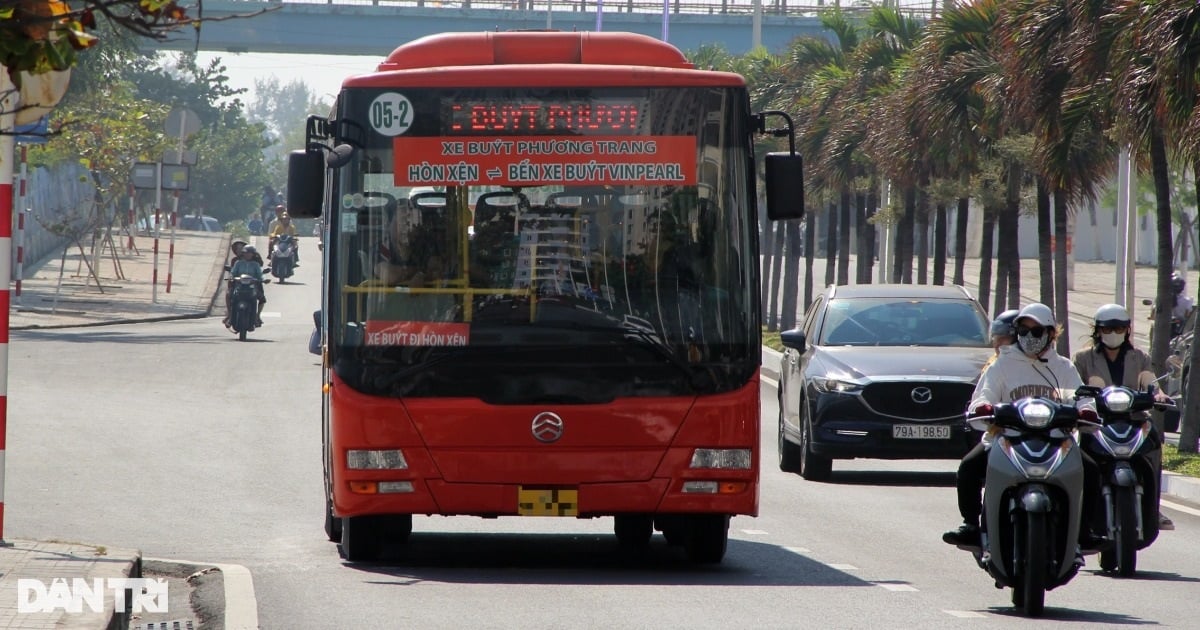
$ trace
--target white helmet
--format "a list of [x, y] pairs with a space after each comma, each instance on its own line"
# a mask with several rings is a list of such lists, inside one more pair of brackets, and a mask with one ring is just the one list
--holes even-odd
[[1100, 306], [1097, 310], [1094, 317], [1094, 322], [1096, 327], [1129, 327], [1131, 320], [1130, 315], [1126, 308], [1119, 304], [1111, 303]]
[[1027, 318], [1032, 319], [1042, 326], [1052, 326], [1056, 323], [1051, 309], [1046, 305], [1039, 303], [1031, 303], [1020, 310], [1016, 320]]

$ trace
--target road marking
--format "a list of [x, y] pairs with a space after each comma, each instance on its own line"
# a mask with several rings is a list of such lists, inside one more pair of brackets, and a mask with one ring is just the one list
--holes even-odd
[[794, 553], [798, 555], [802, 555], [807, 554], [811, 552], [809, 548], [799, 547], [785, 546], [784, 549], [790, 552]]
[[1200, 516], [1200, 510], [1165, 500], [1160, 499], [1160, 505], [1178, 511], [1195, 516]]
[[768, 531], [756, 529], [742, 529], [741, 531], [746, 534], [751, 535], [755, 535], [762, 536], [769, 535]]
[[281, 318], [282, 316], [281, 312], [263, 312], [260, 317], [267, 318]]
[[860, 570], [856, 566], [848, 564], [841, 564], [831, 563], [826, 566], [834, 569], [844, 571], [853, 571]]
[[887, 582], [876, 582], [875, 584], [889, 591], [896, 592], [918, 592], [918, 589], [907, 584]]
[[985, 615], [972, 611], [948, 610], [943, 610], [942, 612], [958, 618], [984, 618]]
[[144, 558], [144, 560], [162, 562], [216, 567], [221, 571], [224, 590], [224, 627], [228, 630], [258, 630], [257, 603], [250, 571], [242, 565], [207, 562], [200, 562], [168, 558]]
[[771, 386], [771, 387], [778, 388], [778, 381], [775, 380], [769, 377], [764, 375], [760, 375], [760, 380]]

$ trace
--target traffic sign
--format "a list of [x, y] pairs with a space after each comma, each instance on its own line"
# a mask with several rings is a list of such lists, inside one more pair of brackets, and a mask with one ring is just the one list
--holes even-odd
[[186, 138], [200, 131], [201, 123], [197, 114], [190, 109], [176, 108], [170, 111], [168, 115], [164, 126], [166, 133], [172, 137], [179, 138]]
[[157, 186], [157, 175], [158, 163], [138, 162], [133, 165], [131, 177], [133, 185], [136, 189], [147, 189], [154, 190]]
[[197, 160], [197, 155], [195, 151], [186, 150], [180, 151], [176, 149], [167, 149], [163, 151], [161, 161], [165, 164], [172, 164], [176, 165], [180, 164], [195, 165]]

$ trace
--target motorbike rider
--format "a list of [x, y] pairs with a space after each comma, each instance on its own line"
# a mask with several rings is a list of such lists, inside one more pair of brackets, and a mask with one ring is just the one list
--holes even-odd
[[989, 330], [992, 346], [995, 353], [984, 366], [984, 370], [994, 362], [999, 355], [1002, 348], [1009, 346], [1016, 342], [1015, 322], [1020, 312], [1016, 308], [1002, 312], [990, 325]]
[[[225, 266], [226, 270], [231, 272], [233, 266], [241, 257], [244, 248], [248, 245], [247, 241], [238, 238], [234, 238], [230, 245], [230, 258]], [[231, 297], [233, 285], [233, 277], [232, 272], [227, 282], [225, 297], [226, 314], [223, 320], [223, 324], [228, 328], [230, 327], [229, 313], [231, 309]], [[264, 266], [264, 262], [260, 254], [254, 249], [254, 259], [261, 267]]]
[[[1015, 320], [1016, 343], [1000, 347], [994, 362], [983, 371], [967, 410], [968, 417], [991, 416], [994, 404], [1011, 402], [1026, 397], [1042, 397], [1061, 402], [1074, 402], [1079, 410], [1080, 419], [1093, 422], [1098, 420], [1094, 403], [1088, 398], [1074, 399], [1073, 394], [1083, 383], [1071, 362], [1057, 353], [1053, 347], [1058, 331], [1052, 310], [1044, 304], [1031, 303], [1020, 310]], [[987, 468], [987, 453], [997, 429], [989, 428], [980, 443], [961, 460], [957, 475], [958, 506], [964, 522], [959, 528], [943, 533], [943, 542], [964, 546], [980, 544], [981, 497]], [[1084, 483], [1083, 514], [1091, 514], [1092, 506], [1100, 495], [1098, 466], [1084, 453]], [[1084, 524], [1080, 531], [1078, 543], [1082, 549], [1090, 551], [1101, 549], [1107, 541]]]
[[1171, 279], [1172, 299], [1172, 336], [1178, 336], [1183, 330], [1175, 330], [1177, 321], [1180, 328], [1188, 319], [1194, 307], [1194, 300], [1186, 294], [1186, 279], [1177, 271], [1173, 271]]
[[263, 268], [256, 248], [252, 245], [247, 245], [242, 248], [239, 260], [232, 265], [230, 272], [232, 277], [236, 278], [242, 275], [248, 275], [253, 277], [257, 280], [256, 287], [258, 306], [256, 317], [256, 326], [262, 327], [261, 314], [266, 301], [263, 286]]
[[290, 215], [285, 212], [279, 213], [279, 219], [270, 232], [268, 259], [273, 255], [275, 245], [279, 236], [286, 234], [291, 235], [296, 246], [293, 250], [293, 265], [298, 267], [300, 263], [299, 258], [299, 246], [296, 227], [291, 222]]
[[[1090, 346], [1076, 352], [1073, 362], [1082, 379], [1086, 382], [1095, 377], [1106, 385], [1117, 385], [1137, 389], [1147, 374], [1152, 380], [1154, 372], [1149, 354], [1132, 345], [1131, 316], [1126, 308], [1118, 304], [1106, 304], [1099, 307], [1094, 315]], [[1159, 509], [1159, 530], [1174, 530], [1174, 523]], [[1162, 442], [1163, 429], [1160, 419], [1152, 422], [1158, 441]], [[1161, 457], [1159, 460], [1150, 462], [1151, 468], [1161, 476]], [[1158, 390], [1155, 395], [1160, 401], [1169, 402], [1170, 398]]]

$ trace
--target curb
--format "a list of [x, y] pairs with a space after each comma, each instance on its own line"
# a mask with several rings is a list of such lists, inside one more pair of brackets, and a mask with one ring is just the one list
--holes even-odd
[[[114, 548], [90, 543], [64, 542], [19, 539], [0, 540], [0, 550], [10, 549], [32, 554], [47, 554], [79, 559], [79, 549], [90, 548], [96, 557], [107, 557], [104, 561], [97, 562], [86, 574], [70, 576], [66, 575], [30, 575], [29, 571], [45, 559], [32, 558], [13, 567], [7, 567], [0, 574], [5, 582], [23, 577], [33, 578], [42, 580], [75, 577], [81, 577], [86, 579], [137, 578], [143, 577], [142, 568], [144, 559], [141, 551], [136, 549]], [[105, 588], [102, 612], [93, 612], [85, 607], [83, 612], [63, 613], [55, 621], [55, 627], [65, 629], [89, 629], [124, 630], [130, 627], [132, 617], [127, 590], [125, 611], [117, 612], [114, 592]], [[1, 611], [17, 610], [17, 597], [0, 605]], [[31, 618], [28, 622], [33, 625], [23, 627], [38, 627], [39, 622]], [[53, 569], [55, 561], [50, 560], [45, 568]], [[28, 548], [43, 544], [40, 550]], [[61, 549], [44, 548], [54, 545]], [[12, 594], [17, 594], [14, 583]], [[20, 622], [19, 616], [12, 621]]]
[[198, 567], [216, 567], [222, 574], [222, 581], [224, 592], [224, 630], [258, 630], [257, 602], [250, 571], [242, 565], [166, 558], [144, 558], [145, 561], [190, 565]]

